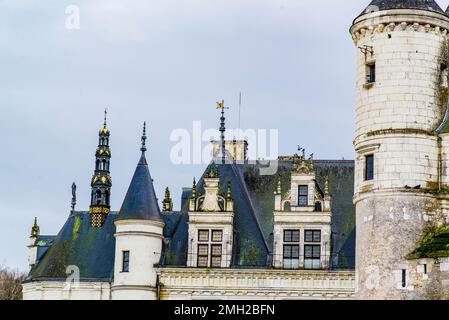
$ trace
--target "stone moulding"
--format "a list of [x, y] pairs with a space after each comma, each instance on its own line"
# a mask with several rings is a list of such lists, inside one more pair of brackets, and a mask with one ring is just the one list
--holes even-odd
[[417, 10], [386, 10], [364, 15], [356, 19], [350, 30], [354, 43], [356, 43], [363, 38], [378, 33], [386, 33], [396, 31], [402, 31], [411, 30], [417, 32], [431, 33], [438, 34], [448, 39], [449, 22], [449, 18], [441, 14]]

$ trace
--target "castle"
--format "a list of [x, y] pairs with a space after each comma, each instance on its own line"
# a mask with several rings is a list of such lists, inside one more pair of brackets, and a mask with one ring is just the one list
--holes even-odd
[[216, 156], [201, 178], [183, 191], [180, 211], [173, 211], [173, 201], [167, 188], [161, 210], [155, 193], [146, 155], [147, 149], [145, 127], [142, 135], [139, 161], [120, 211], [111, 211], [110, 134], [106, 121], [100, 130], [94, 173], [91, 183], [91, 205], [88, 211], [76, 211], [76, 189], [74, 185], [72, 207], [65, 224], [56, 236], [41, 235], [36, 220], [32, 230], [29, 248], [30, 272], [23, 285], [24, 299], [313, 299], [449, 299], [449, 171], [449, 112], [448, 108], [449, 50], [449, 11], [443, 11], [434, 0], [374, 0], [354, 21], [350, 30], [357, 51], [355, 161], [314, 160], [303, 153], [279, 158], [277, 175], [266, 176], [259, 174], [260, 164], [246, 157], [246, 141], [221, 141], [214, 144]]

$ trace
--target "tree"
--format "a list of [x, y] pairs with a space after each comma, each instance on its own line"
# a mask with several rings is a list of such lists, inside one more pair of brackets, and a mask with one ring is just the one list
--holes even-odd
[[19, 270], [12, 270], [0, 265], [0, 300], [22, 300], [22, 282], [25, 278], [27, 274], [17, 271]]

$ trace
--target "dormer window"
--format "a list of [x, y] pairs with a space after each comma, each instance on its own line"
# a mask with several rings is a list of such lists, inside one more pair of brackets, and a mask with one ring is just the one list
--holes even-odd
[[298, 206], [302, 206], [303, 207], [308, 206], [308, 186], [306, 185], [302, 185], [298, 186]]

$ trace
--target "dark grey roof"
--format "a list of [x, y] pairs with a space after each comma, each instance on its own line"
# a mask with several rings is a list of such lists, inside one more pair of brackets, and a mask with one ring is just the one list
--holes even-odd
[[[261, 176], [258, 164], [247, 164], [231, 165], [219, 165], [220, 180], [222, 190], [226, 190], [228, 181], [231, 182], [234, 205], [234, 230], [233, 253], [231, 264], [232, 268], [271, 268], [273, 239], [272, 235], [273, 229], [274, 191], [277, 185], [278, 175]], [[47, 239], [53, 241], [49, 249], [45, 252], [36, 266], [31, 271], [26, 281], [41, 279], [52, 280], [65, 279], [67, 267], [71, 265], [79, 266], [81, 281], [97, 280], [110, 281], [113, 275], [115, 248], [115, 222], [123, 212], [123, 207], [121, 213], [111, 212], [102, 228], [91, 228], [89, 212], [72, 212], [58, 235]], [[354, 162], [345, 160], [328, 161], [315, 159], [316, 182], [323, 191], [325, 178], [329, 176], [329, 189], [333, 198], [332, 207], [332, 269], [353, 269], [355, 265], [355, 209], [352, 202], [354, 179]], [[180, 212], [164, 212], [159, 215], [160, 219], [165, 222], [163, 254], [161, 258], [161, 266], [186, 266], [188, 246], [188, 200]], [[124, 203], [125, 211], [129, 207], [135, 212], [139, 212], [138, 217], [145, 216], [148, 211], [148, 198], [155, 199], [154, 191], [145, 159], [141, 159]], [[290, 185], [292, 162], [280, 161], [278, 172], [282, 179], [283, 195], [288, 191]], [[203, 191], [203, 178], [198, 183], [198, 193]], [[150, 194], [141, 190], [152, 190]], [[158, 205], [152, 201], [152, 206]]]
[[32, 270], [26, 281], [43, 279], [54, 280], [66, 279], [69, 266], [77, 266], [80, 271], [80, 278], [82, 281], [97, 280], [110, 281], [113, 276], [113, 271], [115, 251], [115, 227], [114, 222], [117, 217], [117, 212], [111, 212], [108, 216], [104, 224], [101, 228], [92, 228], [90, 224], [90, 217], [88, 212], [82, 211], [76, 211], [71, 213], [61, 230], [52, 242], [51, 246]]
[[394, 9], [413, 9], [429, 11], [445, 14], [445, 13], [437, 3], [433, 0], [373, 0], [369, 5], [359, 16], [370, 12], [375, 11], [376, 7], [378, 8], [378, 11]]
[[147, 161], [143, 152], [141, 158], [138, 164], [131, 182], [121, 208], [119, 214], [118, 220], [127, 220], [131, 219], [144, 220], [162, 221], [160, 210], [154, 188], [152, 179], [149, 171]]

